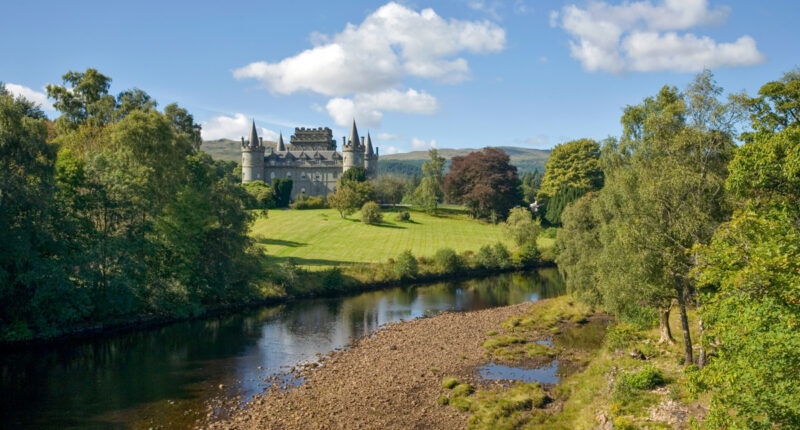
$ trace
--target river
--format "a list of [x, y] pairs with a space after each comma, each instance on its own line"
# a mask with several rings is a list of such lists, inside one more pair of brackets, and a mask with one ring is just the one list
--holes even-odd
[[133, 332], [62, 345], [55, 345], [0, 354], [0, 428], [188, 428], [203, 420], [215, 402], [240, 396], [244, 401], [265, 390], [270, 376], [283, 375], [296, 364], [314, 361], [328, 352], [345, 347], [352, 341], [388, 323], [432, 315], [444, 311], [466, 311], [515, 304], [563, 294], [564, 284], [555, 268], [547, 268], [528, 272], [503, 274], [479, 279], [372, 291], [346, 297], [302, 300], [214, 318], [183, 322], [156, 329]]

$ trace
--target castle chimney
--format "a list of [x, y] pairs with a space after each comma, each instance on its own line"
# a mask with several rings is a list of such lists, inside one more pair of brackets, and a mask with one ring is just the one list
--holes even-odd
[[365, 137], [363, 136], [361, 136], [361, 146], [363, 147], [365, 144]]
[[346, 138], [347, 137], [343, 136], [343, 147], [346, 146]]
[[241, 142], [242, 146], [245, 146], [244, 139], [243, 135], [241, 138]]
[[259, 137], [259, 140], [260, 146], [263, 146], [263, 137]]

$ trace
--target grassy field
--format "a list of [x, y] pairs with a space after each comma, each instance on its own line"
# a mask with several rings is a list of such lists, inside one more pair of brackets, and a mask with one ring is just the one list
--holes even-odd
[[458, 252], [468, 250], [477, 251], [481, 246], [503, 241], [509, 249], [514, 248], [510, 242], [503, 239], [499, 226], [480, 222], [469, 218], [459, 210], [446, 207], [438, 217], [415, 211], [411, 211], [411, 222], [396, 222], [394, 212], [384, 212], [384, 223], [380, 225], [368, 225], [358, 221], [358, 213], [343, 220], [334, 209], [310, 210], [270, 210], [267, 218], [257, 219], [251, 231], [251, 236], [266, 249], [267, 254], [279, 260], [291, 258], [301, 266], [328, 266], [359, 262], [380, 262], [395, 257], [407, 248], [416, 256], [432, 256], [440, 248], [451, 248]]

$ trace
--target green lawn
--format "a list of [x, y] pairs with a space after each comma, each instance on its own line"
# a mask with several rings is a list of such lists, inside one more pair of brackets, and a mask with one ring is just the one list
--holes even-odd
[[265, 247], [267, 254], [280, 260], [291, 257], [297, 264], [305, 266], [325, 266], [359, 262], [379, 262], [394, 257], [409, 248], [415, 256], [433, 256], [436, 251], [442, 248], [451, 248], [458, 252], [469, 250], [477, 251], [481, 246], [502, 241], [510, 248], [514, 248], [510, 242], [502, 239], [499, 226], [483, 223], [469, 218], [456, 208], [445, 208], [441, 216], [432, 216], [416, 211], [411, 212], [411, 222], [396, 222], [394, 212], [384, 212], [384, 223], [380, 225], [366, 225], [358, 220], [358, 212], [343, 220], [334, 209], [310, 210], [270, 210], [267, 218], [257, 219], [250, 234], [260, 245]]

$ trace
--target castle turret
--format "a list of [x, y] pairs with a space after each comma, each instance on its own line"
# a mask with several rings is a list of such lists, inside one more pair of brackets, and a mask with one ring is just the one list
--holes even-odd
[[364, 166], [364, 146], [361, 142], [356, 126], [355, 119], [353, 122], [351, 129], [350, 138], [346, 142], [342, 149], [343, 155], [343, 171], [347, 171], [349, 168], [357, 166]]
[[258, 137], [254, 121], [253, 120], [248, 142], [245, 142], [243, 137], [241, 149], [242, 153], [242, 182], [246, 183], [258, 180], [264, 181], [264, 159], [265, 149], [262, 142]]
[[277, 151], [281, 152], [285, 152], [286, 151], [286, 147], [284, 143], [284, 141], [282, 137], [282, 131], [279, 136], [279, 139], [277, 145]]
[[366, 139], [366, 145], [364, 159], [364, 165], [367, 175], [368, 179], [373, 179], [377, 178], [378, 166], [378, 154], [373, 148], [370, 135], [368, 132]]

